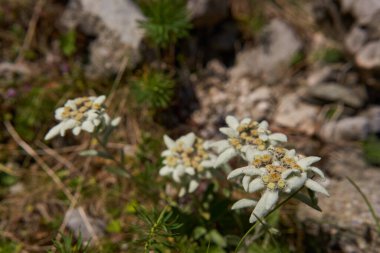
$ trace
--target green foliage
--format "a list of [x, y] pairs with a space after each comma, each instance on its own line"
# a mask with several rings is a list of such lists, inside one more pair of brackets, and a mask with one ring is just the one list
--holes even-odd
[[161, 48], [165, 48], [177, 42], [177, 40], [188, 36], [189, 29], [191, 29], [191, 25], [186, 7], [186, 2], [183, 0], [141, 0], [140, 3], [143, 12], [147, 18], [146, 20], [140, 23], [141, 27], [145, 30], [147, 37], [157, 46]]
[[144, 208], [140, 206], [136, 208], [137, 214], [144, 223], [145, 227], [149, 230], [143, 231], [143, 235], [142, 242], [144, 242], [144, 252], [148, 253], [152, 251], [155, 252], [161, 252], [165, 249], [176, 248], [175, 237], [179, 236], [176, 232], [183, 224], [178, 221], [178, 216], [175, 215], [173, 211], [170, 210], [170, 207], [165, 207], [159, 214], [156, 209], [150, 213]]
[[6, 240], [2, 240], [0, 237], [0, 253], [17, 253], [21, 252], [22, 248], [22, 245], [12, 241]]
[[167, 75], [161, 72], [155, 71], [149, 71], [151, 72], [146, 72], [138, 79], [132, 81], [131, 91], [132, 95], [136, 100], [139, 104], [143, 104], [147, 105], [149, 109], [159, 109], [166, 108], [170, 103], [173, 97], [174, 93], [174, 88], [175, 84], [173, 80]]
[[84, 253], [89, 252], [88, 247], [89, 247], [89, 243], [85, 243], [82, 238], [79, 234], [79, 238], [75, 241], [72, 234], [69, 235], [62, 235], [62, 239], [59, 241], [53, 241], [54, 246], [56, 250], [56, 252], [61, 253]]
[[343, 61], [345, 58], [344, 54], [340, 49], [334, 48], [324, 48], [314, 53], [312, 57], [316, 60], [321, 61], [327, 63], [335, 63]]
[[374, 135], [372, 135], [363, 143], [363, 147], [364, 155], [367, 161], [372, 164], [375, 165], [380, 165], [380, 139]]
[[61, 36], [60, 41], [60, 47], [64, 55], [69, 57], [73, 55], [76, 51], [76, 32], [75, 30], [71, 30]]

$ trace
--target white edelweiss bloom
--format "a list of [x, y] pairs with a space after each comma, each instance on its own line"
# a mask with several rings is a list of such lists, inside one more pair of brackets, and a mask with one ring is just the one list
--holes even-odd
[[268, 129], [268, 123], [265, 121], [260, 122], [253, 121], [249, 118], [245, 118], [239, 122], [234, 116], [227, 116], [225, 120], [227, 124], [227, 127], [223, 127], [218, 130], [227, 136], [227, 140], [222, 140], [214, 143], [213, 146], [219, 155], [214, 166], [217, 167], [224, 163], [228, 162], [229, 160], [238, 155], [242, 156], [245, 159], [247, 159], [247, 152], [262, 151], [266, 150], [269, 146], [278, 144], [278, 143], [287, 141], [286, 135], [279, 133], [271, 133]]
[[[106, 98], [104, 95], [97, 97], [82, 97], [70, 100], [65, 103], [63, 107], [58, 108], [55, 112], [55, 119], [61, 122], [49, 130], [45, 137], [45, 141], [51, 139], [58, 135], [64, 136], [67, 130], [72, 130], [73, 134], [77, 135], [83, 130], [91, 133], [95, 131], [96, 128], [102, 124], [105, 126], [109, 124], [109, 117], [105, 111], [105, 108], [103, 104]], [[116, 118], [114, 124], [118, 124], [119, 118]]]
[[243, 175], [242, 184], [245, 191], [251, 193], [262, 191], [261, 199], [255, 204], [249, 205], [247, 201], [238, 202], [233, 207], [235, 209], [241, 206], [243, 207], [256, 205], [250, 218], [250, 223], [254, 222], [259, 218], [266, 216], [275, 206], [281, 194], [289, 194], [305, 186], [310, 189], [328, 196], [326, 189], [316, 182], [308, 178], [309, 172], [319, 175], [323, 177], [323, 173], [317, 168], [309, 165], [321, 159], [318, 157], [310, 157], [302, 158], [296, 155], [294, 150], [288, 150], [284, 148], [276, 147], [269, 147], [266, 151], [260, 152], [256, 151], [249, 154], [250, 162], [248, 166], [236, 169], [230, 172], [227, 179], [232, 179]]
[[171, 176], [174, 181], [182, 185], [179, 196], [181, 196], [187, 193], [192, 193], [198, 188], [200, 179], [211, 177], [210, 169], [213, 169], [214, 161], [217, 157], [215, 155], [209, 152], [210, 144], [202, 139], [197, 137], [194, 133], [190, 133], [175, 140], [172, 139], [166, 135], [164, 137], [164, 142], [168, 149], [163, 151], [161, 155], [164, 159], [164, 166], [159, 170], [159, 175], [164, 176]]

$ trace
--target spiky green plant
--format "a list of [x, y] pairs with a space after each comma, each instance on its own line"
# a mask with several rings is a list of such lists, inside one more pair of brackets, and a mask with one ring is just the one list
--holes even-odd
[[54, 240], [53, 242], [56, 252], [61, 253], [85, 253], [89, 252], [89, 243], [84, 242], [82, 237], [80, 234], [76, 242], [73, 238], [72, 234], [68, 235], [62, 235], [62, 236], [61, 240]]
[[191, 29], [191, 25], [186, 7], [186, 2], [183, 0], [141, 0], [140, 5], [144, 14], [147, 17], [145, 21], [141, 21], [140, 25], [145, 31], [148, 38], [157, 46], [161, 48], [165, 48], [172, 44], [176, 43], [178, 39], [188, 36], [189, 29]]
[[133, 80], [131, 86], [131, 92], [133, 96], [139, 104], [146, 104], [149, 109], [159, 109], [166, 108], [170, 103], [174, 94], [174, 81], [167, 75], [161, 72], [154, 71], [150, 71], [144, 73], [140, 78]]

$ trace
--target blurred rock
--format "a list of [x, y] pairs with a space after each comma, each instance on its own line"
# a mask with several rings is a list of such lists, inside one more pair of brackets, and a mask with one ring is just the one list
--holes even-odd
[[375, 134], [380, 133], [380, 106], [372, 106], [367, 110], [365, 114], [367, 117], [369, 121], [369, 125], [370, 133], [374, 133]]
[[358, 66], [362, 68], [371, 70], [374, 69], [380, 69], [380, 40], [368, 43], [359, 50], [357, 54], [355, 59]]
[[345, 40], [345, 45], [348, 51], [352, 54], [354, 54], [358, 52], [364, 44], [366, 41], [368, 37], [368, 33], [362, 28], [358, 26], [355, 26], [349, 33], [346, 37]]
[[355, 87], [344, 86], [337, 83], [320, 83], [322, 84], [315, 85], [307, 89], [306, 95], [313, 98], [329, 102], [340, 102], [345, 104], [354, 108], [358, 108], [362, 107], [365, 103], [367, 98], [366, 90], [364, 85], [359, 85]]
[[143, 37], [143, 31], [139, 28], [138, 21], [145, 19], [138, 7], [130, 0], [110, 0], [106, 1], [100, 0], [71, 0], [62, 18], [62, 23], [67, 27], [71, 29], [79, 26], [87, 35], [96, 36], [96, 40], [90, 44], [90, 65], [87, 70], [91, 76], [98, 76], [110, 74], [118, 72], [122, 63], [124, 56], [129, 55], [128, 62], [129, 67], [135, 66], [140, 60], [139, 46]]
[[355, 116], [353, 117], [345, 118], [340, 120], [336, 122], [329, 122], [323, 125], [319, 131], [319, 135], [321, 139], [327, 142], [355, 141], [362, 140], [366, 139], [370, 132], [370, 123], [367, 117], [361, 116]]
[[65, 215], [65, 219], [67, 222], [67, 226], [75, 235], [77, 238], [80, 234], [84, 241], [89, 241], [94, 242], [93, 233], [99, 238], [104, 236], [105, 227], [105, 223], [101, 220], [88, 217], [87, 214], [84, 218], [81, 214], [80, 207], [75, 209], [69, 210]]
[[191, 19], [195, 26], [202, 27], [211, 27], [227, 17], [229, 8], [229, 0], [188, 0], [187, 4], [187, 8], [190, 14]]
[[230, 72], [232, 79], [237, 79], [241, 77], [248, 76], [260, 77], [269, 83], [273, 83], [279, 80], [291, 63], [292, 60], [296, 53], [300, 51], [302, 47], [302, 43], [290, 26], [278, 19], [274, 19], [265, 27], [261, 36], [260, 43], [257, 47], [241, 52], [237, 55], [237, 62]]
[[[323, 211], [319, 212], [305, 205], [299, 205], [297, 216], [298, 220], [302, 223], [305, 230], [304, 233], [319, 245], [324, 245], [328, 252], [361, 253], [377, 252], [380, 247], [380, 237], [376, 230], [375, 223], [366, 204], [363, 199], [347, 179], [343, 178], [339, 180], [332, 179], [328, 181], [327, 188], [331, 196], [330, 198], [322, 197], [319, 198], [319, 205]], [[377, 169], [364, 169], [357, 173], [349, 175], [366, 195], [373, 206], [376, 213], [380, 213], [380, 200], [377, 195], [380, 190], [380, 171]], [[345, 153], [345, 159], [351, 162], [350, 153]], [[350, 166], [354, 170], [358, 170]]]
[[377, 15], [378, 15], [380, 10], [380, 1], [376, 0], [340, 0], [342, 8], [343, 13], [349, 13], [354, 16], [357, 21], [358, 24], [362, 25], [370, 23], [374, 18], [376, 14]]
[[274, 117], [274, 122], [282, 126], [289, 128], [311, 135], [315, 133], [317, 120], [317, 116], [319, 111], [319, 107], [302, 102], [297, 94], [288, 94], [283, 96], [279, 102]]

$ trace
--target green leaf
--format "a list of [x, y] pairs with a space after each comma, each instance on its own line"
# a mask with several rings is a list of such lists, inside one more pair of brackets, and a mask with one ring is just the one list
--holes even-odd
[[120, 233], [122, 229], [122, 226], [120, 221], [118, 220], [111, 220], [109, 224], [107, 226], [106, 230], [111, 233]]
[[296, 193], [298, 194], [294, 195], [294, 198], [300, 201], [314, 209], [318, 211], [322, 212], [321, 208], [317, 205], [318, 204], [307, 196], [301, 193]]
[[217, 245], [223, 248], [227, 246], [227, 243], [225, 239], [217, 230], [213, 229], [207, 235], [208, 238]]
[[207, 233], [207, 229], [205, 227], [201, 227], [199, 226], [195, 228], [193, 232], [193, 236], [195, 240], [196, 238], [196, 240], [200, 238], [206, 234]]
[[106, 170], [111, 173], [116, 175], [128, 178], [129, 176], [129, 175], [125, 170], [118, 167], [106, 167]]

